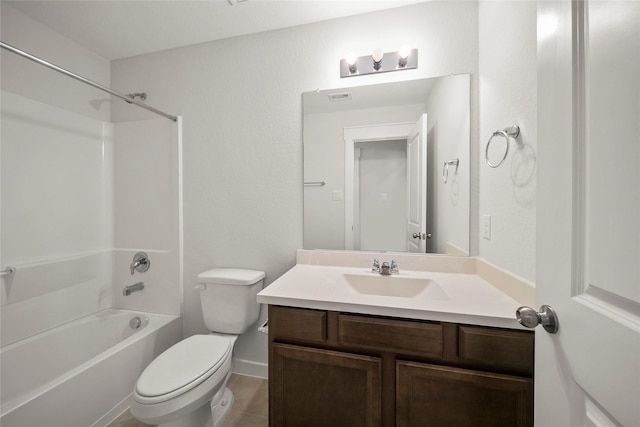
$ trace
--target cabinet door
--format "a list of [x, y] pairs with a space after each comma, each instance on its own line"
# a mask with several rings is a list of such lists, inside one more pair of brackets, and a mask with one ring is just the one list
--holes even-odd
[[381, 364], [378, 358], [297, 346], [273, 343], [270, 364], [270, 419], [272, 427], [289, 426], [301, 427], [356, 426], [379, 426], [381, 422]]
[[460, 427], [483, 426], [528, 427], [533, 426], [533, 384], [531, 379], [462, 369], [407, 362], [397, 362], [396, 426], [445, 427], [453, 426]]

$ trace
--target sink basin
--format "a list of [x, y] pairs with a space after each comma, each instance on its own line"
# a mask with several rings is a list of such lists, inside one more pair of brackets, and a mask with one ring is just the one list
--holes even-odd
[[388, 275], [342, 274], [340, 280], [354, 291], [361, 294], [393, 297], [412, 298], [416, 297], [443, 300], [449, 299], [447, 295], [437, 282], [433, 280], [425, 278], [394, 275]]

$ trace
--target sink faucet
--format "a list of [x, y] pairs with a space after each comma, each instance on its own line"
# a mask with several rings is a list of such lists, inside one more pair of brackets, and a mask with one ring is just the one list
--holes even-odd
[[385, 275], [398, 274], [399, 272], [398, 268], [397, 267], [397, 263], [393, 260], [392, 260], [390, 265], [388, 262], [383, 262], [381, 267], [380, 268], [380, 273], [381, 275]]
[[134, 292], [143, 290], [145, 286], [144, 282], [138, 282], [134, 284], [127, 286], [123, 289], [123, 296], [127, 296]]
[[150, 265], [150, 261], [147, 254], [143, 252], [137, 252], [134, 256], [132, 263], [130, 265], [130, 271], [132, 276], [135, 271], [141, 272], [145, 272], [149, 269]]
[[378, 260], [374, 258], [372, 269], [371, 271], [383, 275], [399, 274], [399, 271], [397, 267], [397, 263], [393, 259], [390, 264], [388, 262], [384, 262], [380, 265]]
[[379, 260], [377, 259], [373, 259], [373, 263], [371, 271], [376, 273], [380, 273], [380, 269]]

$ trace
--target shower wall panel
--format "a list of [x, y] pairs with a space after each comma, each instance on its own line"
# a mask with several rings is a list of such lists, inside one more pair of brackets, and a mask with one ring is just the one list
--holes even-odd
[[112, 226], [112, 189], [111, 176], [112, 130], [110, 124], [3, 91], [1, 109], [1, 213], [0, 253], [2, 266], [16, 266], [17, 272], [3, 280], [1, 299], [2, 307], [2, 345], [75, 318], [110, 306]]

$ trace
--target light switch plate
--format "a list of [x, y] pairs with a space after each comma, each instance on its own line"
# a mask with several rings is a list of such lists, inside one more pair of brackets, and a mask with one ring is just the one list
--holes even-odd
[[489, 215], [483, 215], [481, 219], [481, 233], [483, 238], [489, 240], [491, 240], [491, 216]]

